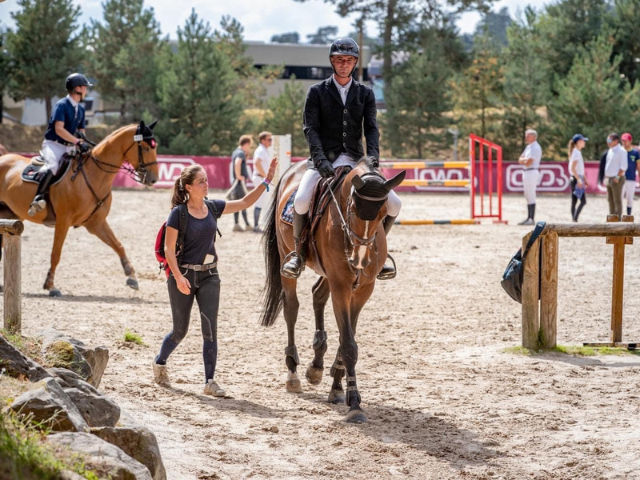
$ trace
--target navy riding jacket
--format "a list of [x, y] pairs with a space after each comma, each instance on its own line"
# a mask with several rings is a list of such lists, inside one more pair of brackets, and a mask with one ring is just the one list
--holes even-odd
[[316, 168], [324, 158], [333, 163], [341, 153], [345, 153], [355, 160], [359, 160], [364, 154], [361, 138], [364, 131], [367, 155], [379, 159], [379, 133], [376, 118], [375, 96], [371, 88], [358, 82], [354, 78], [349, 89], [345, 105], [343, 105], [340, 95], [331, 77], [312, 86], [308, 90], [303, 113], [303, 128], [310, 150], [311, 160]]
[[67, 141], [58, 136], [55, 131], [55, 122], [60, 121], [64, 122], [64, 127], [70, 134], [74, 135], [78, 129], [85, 129], [85, 110], [82, 104], [78, 104], [77, 113], [75, 108], [67, 96], [57, 102], [52, 113], [47, 129], [44, 135], [46, 139], [55, 141], [65, 145], [71, 145]]

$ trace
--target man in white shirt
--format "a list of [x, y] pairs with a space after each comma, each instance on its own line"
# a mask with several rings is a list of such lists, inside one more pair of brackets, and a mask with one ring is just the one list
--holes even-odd
[[609, 207], [609, 214], [614, 214], [621, 218], [622, 212], [622, 191], [625, 181], [625, 175], [628, 165], [627, 151], [620, 145], [620, 136], [616, 133], [612, 133], [607, 138], [607, 142], [609, 149], [607, 152], [604, 173], [604, 181], [607, 191], [607, 196]]
[[527, 202], [528, 212], [528, 218], [518, 224], [522, 225], [534, 225], [536, 201], [536, 189], [538, 181], [538, 172], [542, 155], [541, 147], [537, 141], [537, 132], [531, 128], [525, 131], [525, 142], [527, 145], [518, 161], [524, 167], [523, 178], [523, 186], [525, 198]]
[[[264, 131], [259, 134], [259, 144], [254, 152], [253, 159], [253, 171], [252, 180], [254, 185], [258, 185], [264, 181], [270, 164], [271, 156], [269, 152], [269, 148], [272, 143], [272, 132]], [[262, 233], [262, 229], [260, 229], [259, 222], [262, 208], [268, 203], [269, 193], [265, 190], [256, 202], [254, 208], [254, 226], [253, 231], [257, 233]]]

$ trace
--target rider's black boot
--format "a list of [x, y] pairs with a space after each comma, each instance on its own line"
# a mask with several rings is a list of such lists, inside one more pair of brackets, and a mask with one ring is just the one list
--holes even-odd
[[287, 256], [286, 261], [281, 268], [281, 274], [288, 278], [298, 278], [304, 266], [304, 260], [301, 249], [301, 235], [308, 222], [308, 218], [307, 214], [301, 215], [294, 211], [293, 224], [293, 233], [295, 245], [295, 250], [293, 251]]
[[[376, 279], [382, 280], [391, 279], [395, 277], [397, 272], [395, 267], [395, 263], [389, 264], [386, 263], [378, 274]], [[383, 222], [383, 227], [387, 236], [392, 227], [395, 221], [395, 217], [390, 216], [386, 216]]]
[[38, 186], [36, 194], [33, 200], [30, 205], [28, 212], [28, 216], [33, 216], [43, 210], [46, 206], [45, 194], [53, 177], [53, 172], [48, 169], [44, 172], [44, 176], [41, 180]]

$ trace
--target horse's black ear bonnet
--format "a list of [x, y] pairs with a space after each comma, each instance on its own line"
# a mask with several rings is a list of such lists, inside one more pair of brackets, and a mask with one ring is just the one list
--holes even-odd
[[366, 221], [370, 221], [375, 219], [378, 213], [387, 199], [389, 191], [384, 178], [378, 174], [373, 172], [367, 172], [361, 176], [362, 184], [358, 187], [354, 186], [354, 193], [353, 197], [355, 205], [355, 211], [358, 218]]
[[143, 122], [145, 121], [141, 121], [136, 130], [134, 137], [134, 141], [139, 142], [145, 141], [151, 148], [156, 148], [157, 144], [153, 134], [153, 129], [157, 123], [157, 120], [148, 126]]

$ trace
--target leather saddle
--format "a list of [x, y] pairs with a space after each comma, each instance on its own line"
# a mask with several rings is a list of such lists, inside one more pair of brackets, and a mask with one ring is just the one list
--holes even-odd
[[[32, 157], [31, 163], [26, 166], [22, 172], [21, 177], [24, 182], [39, 184], [43, 176], [41, 168], [46, 164], [40, 156]], [[63, 157], [57, 173], [53, 178], [50, 185], [54, 185], [60, 181], [64, 177], [70, 166], [73, 157], [65, 154]]]

